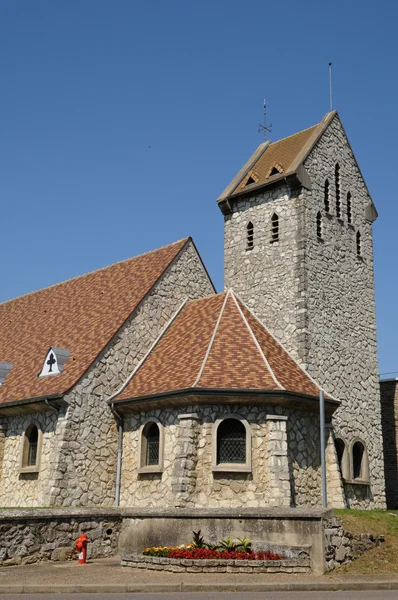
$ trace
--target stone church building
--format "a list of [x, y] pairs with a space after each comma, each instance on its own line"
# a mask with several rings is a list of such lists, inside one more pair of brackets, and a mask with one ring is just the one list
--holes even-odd
[[328, 504], [334, 507], [385, 508], [385, 494], [373, 276], [372, 224], [378, 216], [337, 113], [331, 111], [319, 124], [275, 143], [262, 143], [217, 201], [224, 218], [225, 262], [225, 292], [217, 294], [191, 237], [159, 249], [0, 304], [0, 507], [54, 506], [201, 507], [215, 508], [266, 507], [315, 507], [321, 505], [319, 402], [320, 389], [325, 391]]

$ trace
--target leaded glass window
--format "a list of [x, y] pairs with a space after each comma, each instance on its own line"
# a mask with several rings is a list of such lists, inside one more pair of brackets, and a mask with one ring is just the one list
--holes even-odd
[[246, 464], [246, 431], [245, 427], [241, 421], [237, 419], [230, 418], [222, 421], [218, 427], [217, 432], [217, 464], [224, 463], [229, 463]]
[[159, 442], [160, 438], [159, 429], [158, 425], [154, 422], [148, 424], [145, 434], [146, 440], [146, 465], [159, 465]]
[[38, 430], [36, 426], [32, 426], [27, 433], [28, 445], [28, 449], [27, 466], [32, 466], [36, 465], [37, 458], [38, 438]]

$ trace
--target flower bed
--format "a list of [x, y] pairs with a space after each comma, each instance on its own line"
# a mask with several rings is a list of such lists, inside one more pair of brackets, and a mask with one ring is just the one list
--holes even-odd
[[234, 560], [267, 561], [283, 560], [285, 556], [273, 553], [269, 550], [252, 552], [242, 551], [233, 551], [203, 548], [199, 548], [191, 546], [185, 546], [181, 547], [156, 547], [148, 548], [142, 552], [144, 556], [162, 557], [176, 559], [207, 560], [217, 559], [218, 560]]

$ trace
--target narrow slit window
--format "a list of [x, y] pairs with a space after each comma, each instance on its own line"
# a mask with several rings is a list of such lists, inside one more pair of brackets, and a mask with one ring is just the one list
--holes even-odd
[[356, 235], [356, 252], [358, 257], [362, 256], [362, 248], [361, 237], [361, 233], [358, 231]]
[[353, 453], [353, 479], [360, 479], [364, 478], [363, 468], [364, 456], [364, 445], [358, 441], [354, 443], [352, 455]]
[[279, 218], [277, 214], [273, 214], [272, 218], [271, 219], [271, 242], [275, 242], [279, 240]]
[[37, 425], [31, 424], [25, 432], [23, 442], [22, 462], [21, 467], [24, 469], [30, 470], [38, 468], [39, 456], [39, 431]]
[[317, 239], [322, 239], [323, 235], [322, 237], [322, 216], [320, 212], [318, 212], [316, 222]]
[[254, 227], [251, 221], [247, 225], [247, 240], [246, 249], [249, 250], [253, 248], [254, 244]]
[[330, 185], [328, 179], [326, 179], [324, 187], [324, 204], [325, 210], [328, 214], [330, 211], [330, 196], [329, 198], [330, 190]]
[[151, 466], [159, 464], [159, 452], [160, 436], [158, 424], [154, 422], [150, 422], [147, 426], [144, 431], [146, 442], [145, 466]]
[[341, 219], [341, 210], [340, 189], [340, 169], [339, 164], [336, 164], [335, 169], [335, 183], [336, 205], [336, 216]]
[[348, 192], [347, 197], [347, 221], [350, 225], [352, 222], [352, 211], [351, 194], [352, 193]]

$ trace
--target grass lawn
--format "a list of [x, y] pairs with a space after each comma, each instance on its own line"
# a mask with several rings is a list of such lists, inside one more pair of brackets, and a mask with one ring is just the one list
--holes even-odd
[[378, 546], [366, 552], [360, 557], [348, 565], [342, 567], [333, 571], [336, 575], [345, 573], [350, 575], [361, 574], [394, 573], [398, 573], [398, 511], [380, 510], [354, 510], [335, 510], [334, 513], [336, 517], [340, 518], [346, 530], [356, 534], [367, 533], [385, 536], [385, 542]]

